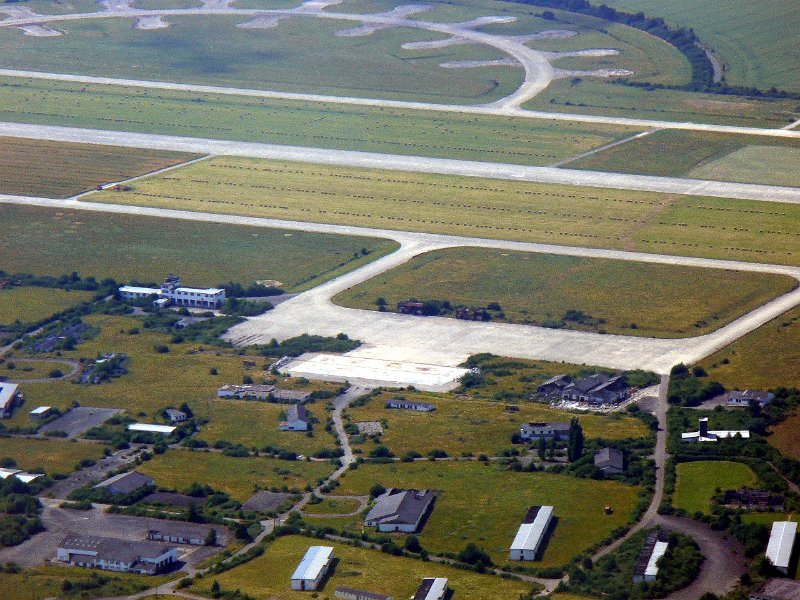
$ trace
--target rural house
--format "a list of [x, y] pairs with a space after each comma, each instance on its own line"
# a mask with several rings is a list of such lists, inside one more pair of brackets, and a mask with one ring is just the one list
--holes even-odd
[[316, 590], [322, 580], [330, 567], [334, 558], [333, 548], [325, 546], [310, 546], [303, 559], [299, 564], [291, 578], [291, 589], [299, 591], [311, 591]]
[[375, 499], [375, 504], [368, 513], [365, 519], [365, 526], [374, 527], [380, 532], [395, 532], [414, 533], [419, 529], [420, 525], [434, 503], [435, 496], [432, 490], [406, 490], [391, 488]]
[[738, 391], [734, 390], [725, 393], [712, 399], [711, 402], [724, 402], [726, 406], [734, 408], [737, 407], [748, 407], [753, 402], [763, 407], [770, 403], [774, 397], [772, 393], [763, 391], [751, 390]]
[[138, 491], [146, 487], [155, 487], [155, 481], [151, 478], [136, 471], [129, 471], [131, 472], [121, 473], [95, 485], [93, 489], [107, 489], [111, 494], [127, 495]]
[[519, 437], [524, 441], [538, 440], [542, 438], [547, 439], [567, 439], [569, 430], [569, 423], [563, 422], [552, 423], [536, 422], [522, 424], [520, 428]]
[[309, 428], [309, 421], [308, 414], [304, 406], [297, 404], [290, 405], [286, 411], [286, 419], [280, 423], [279, 428], [282, 431], [307, 431]]
[[178, 423], [187, 421], [188, 415], [184, 412], [173, 408], [169, 408], [165, 410], [165, 415], [168, 420], [172, 423]]
[[560, 397], [561, 393], [566, 387], [572, 383], [573, 379], [567, 375], [557, 375], [540, 384], [537, 388], [538, 393], [543, 396]]
[[624, 472], [624, 455], [622, 451], [612, 448], [602, 448], [594, 455], [594, 465], [603, 472], [607, 474], [620, 474]]
[[603, 373], [599, 373], [569, 383], [561, 390], [561, 396], [563, 400], [583, 402], [595, 405], [616, 404], [625, 399], [628, 395], [630, 387], [622, 375], [612, 376]]
[[298, 403], [303, 404], [309, 401], [311, 397], [311, 393], [298, 390], [278, 389], [274, 389], [269, 396], [270, 400], [277, 403]]
[[389, 409], [397, 409], [412, 410], [422, 412], [429, 412], [435, 410], [435, 406], [430, 403], [409, 401], [401, 397], [394, 398], [387, 401], [385, 406]]

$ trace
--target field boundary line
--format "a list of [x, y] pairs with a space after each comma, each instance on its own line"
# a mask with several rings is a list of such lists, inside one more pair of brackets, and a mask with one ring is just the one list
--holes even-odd
[[553, 168], [557, 168], [569, 163], [579, 160], [600, 152], [610, 149], [647, 136], [660, 131], [660, 129], [652, 129], [647, 131], [641, 132], [630, 136], [578, 154], [546, 166]]

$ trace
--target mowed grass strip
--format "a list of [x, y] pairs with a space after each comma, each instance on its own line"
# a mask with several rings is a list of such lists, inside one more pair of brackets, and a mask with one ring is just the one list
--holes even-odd
[[192, 93], [0, 77], [0, 118], [10, 121], [164, 134], [411, 155], [537, 165], [547, 165], [635, 133], [641, 129], [609, 125], [386, 108], [206, 94], [200, 97]]
[[685, 510], [691, 514], [698, 512], [709, 514], [711, 510], [711, 499], [717, 489], [725, 490], [756, 486], [758, 479], [756, 474], [746, 465], [740, 463], [727, 461], [697, 461], [677, 464], [677, 478], [673, 501], [674, 506]]
[[[362, 237], [333, 235], [126, 215], [117, 215], [3, 204], [0, 208], [0, 225], [5, 233], [0, 238], [0, 268], [8, 272], [25, 272], [56, 276], [74, 271], [100, 279], [110, 277], [126, 282], [133, 280], [158, 282], [169, 272], [179, 273], [187, 284], [212, 286], [233, 280], [245, 284], [263, 280], [278, 280], [286, 291], [300, 291], [355, 268], [396, 249], [398, 245], [392, 241]], [[112, 198], [122, 200], [125, 194], [115, 192]]]
[[[471, 542], [485, 549], [497, 564], [507, 564], [509, 547], [528, 508], [533, 505], [553, 505], [557, 526], [544, 551], [543, 558], [533, 566], [551, 566], [564, 564], [577, 554], [606, 537], [612, 530], [627, 523], [636, 505], [638, 488], [613, 481], [595, 481], [545, 473], [517, 473], [503, 470], [495, 465], [478, 462], [435, 462], [421, 461], [386, 465], [363, 464], [356, 470], [348, 471], [336, 493], [347, 494], [367, 494], [375, 482], [387, 487], [434, 489], [437, 493], [437, 500], [431, 516], [419, 537], [423, 547], [434, 552], [457, 552]], [[606, 505], [612, 506], [614, 511], [610, 516], [603, 513]]]
[[728, 346], [706, 358], [699, 363], [709, 374], [709, 378], [718, 381], [728, 388], [768, 390], [777, 387], [800, 387], [800, 308], [794, 308], [746, 335]]
[[566, 327], [654, 337], [674, 337], [699, 335], [714, 330], [797, 286], [797, 280], [788, 276], [602, 259], [594, 259], [475, 248], [454, 248], [427, 253], [336, 296], [333, 302], [348, 307], [377, 310], [376, 299], [385, 298], [391, 311], [400, 302], [411, 298], [449, 300], [452, 305], [483, 306], [495, 301], [501, 305], [506, 320], [513, 323], [540, 324], [560, 320], [568, 310], [578, 310], [600, 322], [584, 325], [567, 320]]
[[0, 137], [0, 193], [17, 195], [65, 198], [91, 189], [101, 184], [120, 181], [178, 164], [200, 157], [194, 154], [155, 150], [128, 148], [14, 138]]
[[206, 484], [218, 490], [226, 492], [233, 498], [243, 502], [253, 494], [256, 488], [273, 488], [304, 489], [308, 485], [314, 485], [335, 470], [326, 462], [287, 461], [260, 457], [241, 458], [229, 457], [217, 452], [192, 451], [176, 449], [154, 457], [136, 469], [155, 479], [158, 486], [171, 489], [184, 490], [194, 483]]
[[287, 600], [299, 600], [309, 597], [308, 592], [291, 591], [290, 584], [292, 574], [310, 546], [319, 545], [331, 546], [338, 561], [323, 587], [318, 590], [319, 597], [333, 598], [334, 588], [342, 586], [384, 593], [399, 600], [411, 597], [424, 577], [446, 577], [455, 597], [476, 600], [508, 600], [529, 592], [532, 584], [516, 580], [469, 572], [440, 564], [393, 556], [376, 551], [324, 540], [298, 536], [283, 536], [271, 543], [262, 556], [221, 574], [199, 580], [188, 590], [209, 595], [213, 580], [217, 580], [224, 591], [238, 589], [254, 597]]
[[[736, 135], [708, 132], [668, 130], [662, 130], [591, 155], [568, 164], [569, 168], [666, 176], [685, 176], [704, 179], [783, 185], [798, 185], [798, 179], [794, 172], [784, 170], [796, 166], [796, 157], [800, 143], [800, 139]], [[750, 146], [760, 147], [758, 151], [746, 150]], [[746, 169], [741, 163], [745, 158], [752, 162], [746, 162]]]
[[800, 254], [800, 205], [708, 198], [450, 176], [236, 158], [217, 158], [135, 182], [134, 190], [124, 193], [104, 192], [91, 196], [90, 200], [317, 222], [538, 242], [777, 263], [796, 263]]
[[[0, 437], [0, 457], [13, 459], [17, 464], [17, 468], [30, 471], [43, 472], [49, 475], [56, 473], [67, 474], [73, 472], [80, 461], [87, 459], [97, 460], [103, 457], [105, 445], [89, 442], [36, 439], [16, 437]], [[25, 408], [17, 410], [28, 414]], [[28, 410], [35, 408], [27, 403]]]
[[[352, 422], [367, 421], [380, 421], [385, 423], [380, 443], [388, 447], [397, 457], [414, 450], [424, 456], [433, 449], [443, 450], [451, 456], [459, 456], [463, 453], [492, 454], [511, 447], [511, 438], [525, 422], [568, 421], [576, 415], [533, 402], [527, 402], [514, 405], [520, 410], [507, 413], [503, 402], [404, 391], [400, 393], [387, 391], [373, 398], [365, 406], [348, 409], [347, 414]], [[579, 419], [587, 438], [621, 439], [646, 437], [648, 432], [644, 424], [633, 417], [589, 415], [581, 414]], [[429, 413], [385, 408], [386, 401], [399, 395], [411, 401], [433, 403], [437, 409]], [[374, 447], [374, 443], [368, 439], [364, 444], [354, 446], [366, 454]]]
[[[83, 302], [91, 300], [93, 296], [91, 292], [75, 291], [38, 287], [27, 287], [14, 287], [0, 290], [0, 324], [9, 324], [18, 320], [24, 322], [35, 322]], [[0, 270], [3, 265], [3, 259], [0, 259]]]

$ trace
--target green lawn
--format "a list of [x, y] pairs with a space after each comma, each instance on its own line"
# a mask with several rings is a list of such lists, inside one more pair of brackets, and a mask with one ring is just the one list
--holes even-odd
[[242, 458], [229, 457], [219, 453], [183, 450], [169, 450], [167, 453], [155, 456], [152, 460], [143, 463], [137, 470], [155, 479], [158, 486], [171, 489], [184, 490], [194, 483], [206, 484], [218, 490], [226, 492], [233, 498], [243, 502], [253, 494], [257, 487], [261, 489], [274, 487], [303, 490], [308, 485], [315, 485], [319, 479], [326, 477], [334, 470], [327, 462], [288, 461], [258, 457]]
[[[385, 421], [384, 431], [380, 443], [390, 448], [395, 455], [402, 456], [411, 450], [424, 455], [435, 449], [442, 449], [451, 456], [459, 456], [466, 451], [476, 455], [483, 453], [490, 455], [511, 447], [511, 437], [523, 423], [539, 421], [568, 421], [575, 414], [553, 409], [540, 403], [526, 402], [518, 404], [519, 412], [505, 412], [505, 403], [445, 395], [403, 391], [400, 395], [411, 401], [428, 402], [436, 405], [436, 410], [429, 413], [384, 408], [388, 399], [398, 396], [397, 392], [385, 392], [371, 399], [362, 407], [348, 409], [347, 414], [352, 421]], [[635, 418], [618, 416], [580, 415], [580, 421], [587, 438], [621, 439], [646, 437], [647, 430], [643, 423]], [[376, 444], [368, 439], [364, 444], [354, 446], [367, 454]]]
[[17, 195], [65, 198], [90, 190], [102, 184], [120, 181], [178, 164], [200, 156], [195, 154], [164, 151], [91, 145], [0, 137], [0, 193]]
[[302, 536], [284, 536], [272, 542], [262, 556], [221, 574], [205, 577], [188, 590], [208, 595], [214, 580], [218, 581], [223, 591], [238, 589], [254, 597], [285, 600], [298, 600], [309, 597], [308, 592], [291, 591], [289, 585], [292, 574], [310, 546], [325, 545], [333, 547], [338, 562], [325, 584], [317, 593], [319, 597], [332, 598], [334, 589], [338, 586], [353, 587], [392, 595], [397, 600], [409, 598], [415, 591], [423, 577], [446, 577], [455, 597], [473, 600], [508, 600], [529, 592], [532, 585], [515, 580], [474, 573], [439, 564], [383, 554], [377, 551]]
[[679, 337], [699, 335], [716, 329], [797, 286], [797, 280], [787, 276], [599, 259], [593, 259], [474, 248], [456, 248], [431, 252], [417, 257], [405, 264], [337, 295], [334, 300], [337, 304], [355, 308], [377, 310], [376, 298], [385, 298], [391, 311], [400, 302], [410, 298], [448, 300], [454, 306], [485, 306], [492, 302], [501, 304], [506, 321], [538, 325], [561, 321], [567, 311], [576, 310], [590, 316], [595, 322], [583, 324], [568, 320], [563, 324], [569, 328], [655, 337]]
[[[236, 27], [251, 20], [252, 16], [169, 16], [170, 28], [144, 31], [133, 28], [131, 19], [104, 19], [60, 22], [55, 25], [66, 35], [34, 39], [13, 28], [0, 29], [0, 43], [6, 67], [39, 71], [154, 80], [325, 94], [471, 104], [489, 102], [510, 94], [523, 80], [522, 68], [442, 69], [438, 63], [455, 60], [491, 60], [505, 57], [501, 52], [488, 46], [457, 46], [442, 50], [402, 50], [401, 45], [406, 42], [438, 38], [442, 35], [413, 28], [394, 28], [366, 37], [336, 37], [335, 32], [360, 25], [354, 21], [300, 17], [285, 20], [269, 31]], [[99, 42], [103, 44], [103, 53], [93, 52]], [[225, 44], [208, 43], [215, 39], [225, 39]]]
[[358, 500], [349, 498], [343, 498], [327, 497], [317, 504], [307, 504], [304, 508], [302, 512], [312, 514], [337, 515], [346, 514], [358, 510], [360, 504]]
[[[332, 235], [125, 215], [115, 215], [2, 204], [0, 211], [0, 225], [5, 233], [0, 238], [0, 268], [8, 272], [27, 272], [56, 276], [74, 271], [98, 278], [112, 277], [120, 281], [161, 281], [168, 272], [179, 273], [187, 283], [211, 286], [233, 280], [246, 284], [263, 280], [277, 280], [290, 292], [306, 289], [342, 273], [358, 267], [395, 249], [397, 243], [379, 239]], [[121, 199], [124, 194], [114, 191], [114, 199]], [[361, 249], [367, 249], [368, 255], [362, 255]], [[124, 255], [125, 261], [116, 260]]]
[[795, 264], [800, 250], [800, 240], [791, 229], [800, 223], [800, 205], [708, 198], [472, 178], [233, 158], [216, 158], [136, 182], [133, 190], [125, 193], [103, 192], [92, 196], [91, 200], [309, 221], [584, 246], [642, 250], [650, 252]]
[[709, 378], [720, 382], [728, 388], [768, 390], [777, 387], [800, 387], [800, 371], [797, 367], [800, 362], [800, 308], [795, 308], [755, 330], [698, 363], [709, 373]]
[[[92, 292], [71, 291], [49, 288], [24, 286], [26, 287], [13, 287], [0, 291], [0, 324], [10, 324], [18, 320], [22, 322], [36, 322], [83, 302], [91, 300], [93, 296]], [[4, 256], [0, 261], [0, 269], [4, 268]]]
[[[557, 526], [544, 551], [543, 559], [533, 566], [550, 566], [564, 564], [574, 556], [607, 536], [612, 530], [627, 523], [636, 504], [638, 488], [613, 481], [597, 481], [544, 473], [519, 473], [504, 471], [498, 466], [476, 462], [424, 462], [384, 465], [364, 464], [354, 471], [348, 471], [336, 493], [347, 494], [366, 494], [375, 483], [401, 488], [434, 489], [437, 493], [437, 500], [431, 516], [419, 537], [423, 547], [434, 552], [457, 552], [471, 542], [485, 549], [497, 564], [506, 564], [508, 556], [508, 549], [526, 512], [531, 505], [553, 505]], [[610, 516], [603, 513], [607, 504], [615, 510]]]
[[626, 127], [507, 117], [499, 117], [293, 101], [152, 90], [14, 78], [0, 78], [0, 118], [12, 121], [166, 134], [400, 154], [539, 165], [546, 165], [630, 135], [638, 130]]
[[[45, 440], [14, 437], [0, 437], [0, 457], [15, 459], [18, 468], [32, 472], [43, 472], [49, 475], [56, 473], [68, 474], [75, 470], [77, 464], [84, 459], [99, 460], [103, 455], [103, 451], [105, 447], [101, 444], [60, 440]], [[29, 410], [17, 410], [24, 413], [27, 418], [27, 411], [34, 408], [31, 404]]]
[[676, 0], [669, 2], [654, 0], [611, 0], [608, 5], [634, 12], [643, 11], [648, 17], [663, 17], [670, 23], [692, 28], [704, 43], [712, 47], [726, 67], [726, 80], [733, 85], [754, 86], [764, 89], [774, 86], [794, 91], [800, 91], [800, 17], [792, 4], [775, 0], [759, 3], [742, 0], [712, 0], [708, 2], [698, 3], [691, 0]]
[[685, 510], [691, 514], [698, 512], [709, 514], [711, 510], [711, 499], [717, 489], [724, 490], [755, 486], [758, 482], [756, 474], [747, 466], [740, 463], [725, 461], [696, 461], [677, 464], [677, 480], [673, 500], [674, 506]]

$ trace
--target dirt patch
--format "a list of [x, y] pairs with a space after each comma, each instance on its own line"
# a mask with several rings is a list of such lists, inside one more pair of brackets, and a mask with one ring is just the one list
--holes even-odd
[[258, 17], [250, 21], [236, 25], [237, 28], [248, 29], [270, 29], [276, 27], [282, 19], [287, 18], [283, 16], [264, 16], [262, 17]]
[[169, 28], [170, 24], [166, 21], [164, 21], [161, 15], [154, 15], [152, 16], [138, 17], [134, 25], [134, 29], [145, 30], [155, 30]]
[[24, 25], [18, 27], [26, 36], [37, 37], [54, 37], [63, 35], [60, 31], [40, 25]]

